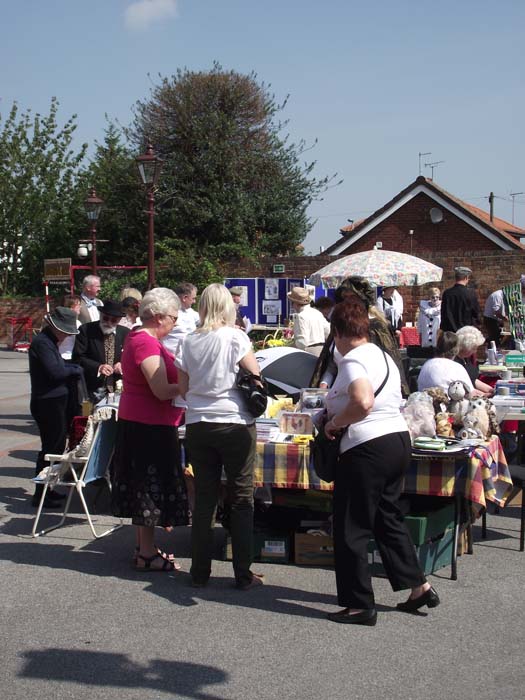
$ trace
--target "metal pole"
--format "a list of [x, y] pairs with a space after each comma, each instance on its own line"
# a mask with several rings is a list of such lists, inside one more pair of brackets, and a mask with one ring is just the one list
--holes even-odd
[[91, 227], [91, 242], [92, 250], [91, 248], [92, 260], [92, 274], [95, 275], [97, 274], [97, 264], [96, 241], [96, 223], [97, 222], [93, 221]]
[[155, 279], [154, 248], [154, 192], [152, 186], [148, 191], [148, 289], [154, 288], [156, 284]]

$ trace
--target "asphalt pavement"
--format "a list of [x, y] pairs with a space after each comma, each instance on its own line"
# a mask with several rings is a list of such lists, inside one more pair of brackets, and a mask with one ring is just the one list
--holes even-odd
[[[94, 540], [78, 508], [65, 526], [39, 539], [30, 537], [35, 511], [30, 505], [31, 481], [39, 439], [29, 412], [29, 381], [27, 355], [0, 349], [0, 632], [1, 638], [0, 697], [4, 700], [36, 698], [46, 700], [189, 698], [203, 700], [346, 700], [350, 699], [435, 700], [452, 697], [456, 700], [523, 699], [525, 680], [523, 654], [525, 554], [518, 551], [519, 508], [513, 507], [488, 518], [489, 538], [482, 542], [479, 525], [474, 527], [474, 553], [458, 559], [458, 581], [452, 581], [447, 567], [429, 578], [441, 596], [442, 605], [426, 614], [409, 615], [394, 610], [404, 595], [392, 592], [386, 579], [374, 579], [379, 615], [377, 627], [358, 627], [333, 624], [325, 619], [326, 612], [337, 609], [333, 570], [272, 564], [257, 565], [266, 575], [267, 585], [244, 593], [233, 589], [231, 564], [217, 559], [209, 587], [192, 590], [188, 581], [190, 528], [179, 528], [174, 534], [160, 533], [159, 544], [176, 553], [184, 569], [180, 574], [138, 573], [129, 565], [134, 544], [132, 527], [128, 525], [101, 540]], [[223, 531], [217, 527], [217, 553], [222, 545]], [[116, 522], [109, 516], [100, 516], [99, 524]]]

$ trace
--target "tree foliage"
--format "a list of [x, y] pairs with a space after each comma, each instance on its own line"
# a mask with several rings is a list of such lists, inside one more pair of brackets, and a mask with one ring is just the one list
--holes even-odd
[[317, 179], [312, 175], [315, 163], [299, 164], [305, 147], [302, 142], [297, 145], [280, 136], [284, 126], [277, 118], [286, 103], [278, 105], [266, 86], [258, 83], [256, 74], [245, 75], [223, 69], [216, 63], [210, 72], [195, 72], [184, 69], [169, 78], [164, 77], [152, 90], [150, 98], [136, 103], [134, 120], [127, 134], [137, 149], [143, 149], [149, 140], [165, 162], [157, 196], [159, 211], [156, 233], [166, 257], [177, 258], [183, 240], [189, 255], [195, 255], [205, 248], [209, 262], [213, 265], [225, 260], [292, 253], [312, 227], [305, 210], [332, 182], [332, 178]]
[[57, 122], [58, 102], [52, 98], [48, 116], [32, 115], [30, 110], [21, 113], [16, 102], [12, 107], [0, 132], [0, 231], [2, 247], [0, 253], [0, 294], [37, 293], [42, 292], [43, 258], [68, 257], [77, 235], [75, 215], [82, 201], [78, 185], [80, 166], [87, 148], [85, 143], [76, 154], [71, 146], [76, 125], [74, 115], [61, 127]]

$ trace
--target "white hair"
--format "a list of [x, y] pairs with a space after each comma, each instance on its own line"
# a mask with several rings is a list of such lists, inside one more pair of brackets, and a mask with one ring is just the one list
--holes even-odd
[[179, 310], [181, 306], [179, 298], [171, 289], [159, 287], [148, 291], [144, 296], [139, 307], [139, 315], [142, 321], [153, 318], [156, 314], [165, 316], [175, 310]]
[[459, 345], [458, 352], [467, 352], [474, 353], [477, 349], [477, 348], [485, 343], [485, 338], [481, 332], [475, 326], [464, 326], [456, 331]]

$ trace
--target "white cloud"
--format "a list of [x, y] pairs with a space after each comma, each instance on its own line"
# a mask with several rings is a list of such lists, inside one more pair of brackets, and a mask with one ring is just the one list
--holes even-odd
[[137, 0], [127, 7], [125, 11], [125, 23], [128, 28], [134, 30], [143, 30], [148, 28], [152, 23], [176, 17], [177, 13], [177, 0]]

